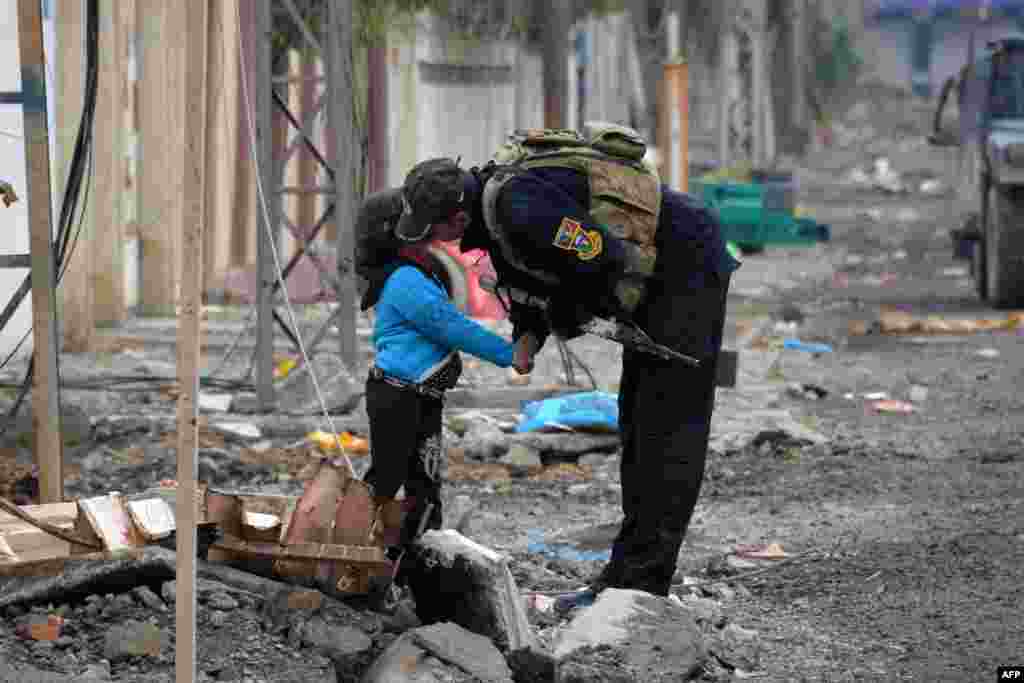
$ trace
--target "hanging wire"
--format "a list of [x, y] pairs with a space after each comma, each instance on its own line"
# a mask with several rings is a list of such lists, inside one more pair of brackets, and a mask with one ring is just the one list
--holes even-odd
[[[254, 115], [250, 94], [245, 56], [242, 46], [241, 31], [238, 36], [242, 92], [251, 152], [253, 159], [259, 204], [277, 277], [292, 327], [296, 333], [300, 353], [306, 366], [325, 421], [329, 426], [342, 459], [354, 477], [355, 469], [338, 435], [336, 427], [325, 400], [315, 368], [308, 355], [297, 322], [297, 317], [289, 296], [281, 265], [281, 261], [270, 221], [270, 215], [263, 181], [259, 156], [256, 152], [258, 142], [256, 137]], [[242, 25], [240, 7], [236, 4], [239, 25]], [[340, 177], [338, 182], [344, 182]]]

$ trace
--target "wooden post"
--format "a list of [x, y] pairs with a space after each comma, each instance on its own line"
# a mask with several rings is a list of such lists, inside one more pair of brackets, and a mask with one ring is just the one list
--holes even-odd
[[139, 139], [138, 200], [137, 224], [142, 248], [140, 310], [144, 315], [173, 316], [178, 284], [178, 257], [180, 233], [172, 227], [180, 224], [181, 172], [175, 170], [185, 138], [181, 116], [174, 104], [180, 97], [184, 85], [181, 78], [182, 23], [179, 17], [180, 9], [164, 2], [137, 2], [141, 72], [138, 88]]
[[[63, 198], [67, 187], [71, 161], [83, 111], [84, 97], [85, 14], [83, 0], [69, 0], [56, 5], [57, 62], [56, 75], [59, 105], [55, 107], [58, 150], [58, 197]], [[90, 351], [94, 333], [93, 302], [93, 288], [90, 283], [93, 227], [87, 210], [73, 254], [68, 248], [63, 283], [59, 290], [61, 311], [60, 332], [65, 350], [75, 352]]]
[[40, 503], [62, 502], [63, 497], [63, 467], [58, 385], [55, 313], [56, 307], [54, 261], [52, 243], [51, 187], [42, 23], [39, 0], [19, 0], [19, 48], [21, 62], [27, 188], [27, 204], [30, 232], [34, 351], [34, 376], [32, 393], [35, 459], [39, 467]]
[[191, 0], [177, 9], [184, 14], [184, 32], [179, 37], [187, 46], [182, 56], [185, 87], [178, 91], [180, 97], [172, 103], [183, 108], [182, 122], [189, 132], [176, 154], [181, 171], [182, 207], [176, 227], [182, 237], [182, 246], [187, 257], [181, 259], [181, 293], [177, 345], [178, 382], [180, 390], [177, 414], [177, 470], [176, 527], [177, 574], [175, 668], [177, 683], [190, 683], [195, 680], [196, 646], [196, 593], [197, 513], [198, 383], [200, 364], [201, 309], [204, 229], [204, 174], [207, 167], [206, 150], [207, 19], [210, 8], [207, 0]]
[[[125, 241], [123, 195], [128, 169], [124, 146], [125, 102], [128, 48], [125, 42], [129, 37], [119, 12], [119, 0], [99, 0], [99, 70], [93, 145], [94, 149], [93, 198], [89, 203], [94, 233], [91, 276], [94, 301], [95, 322], [103, 324], [119, 323], [126, 318], [126, 310], [123, 247]], [[79, 250], [91, 245], [79, 244]]]
[[351, 58], [353, 7], [352, 0], [330, 0], [329, 16], [327, 73], [331, 81], [331, 101], [329, 105], [329, 118], [336, 141], [336, 201], [335, 222], [338, 227], [337, 246], [340, 279], [338, 296], [341, 358], [350, 370], [355, 370], [358, 364], [355, 307], [354, 237], [352, 228], [356, 210], [354, 179], [357, 175], [358, 159], [356, 155], [352, 93], [354, 89], [353, 66]]
[[672, 140], [671, 179], [672, 187], [682, 192], [688, 192], [689, 159], [689, 64], [682, 62], [665, 65], [665, 78], [669, 95], [667, 99], [672, 114], [671, 135]]

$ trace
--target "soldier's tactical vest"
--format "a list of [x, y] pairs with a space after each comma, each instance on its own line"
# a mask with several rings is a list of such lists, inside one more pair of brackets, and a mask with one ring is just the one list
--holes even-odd
[[655, 239], [661, 201], [661, 184], [656, 171], [644, 161], [646, 143], [634, 129], [610, 123], [587, 123], [583, 135], [573, 130], [553, 129], [516, 130], [492, 158], [495, 170], [483, 189], [483, 215], [488, 229], [511, 265], [548, 284], [559, 284], [555, 275], [529, 267], [509, 243], [497, 218], [497, 199], [504, 184], [519, 172], [540, 168], [569, 168], [583, 173], [589, 180], [591, 218], [611, 235], [623, 241], [627, 251], [626, 279], [617, 286], [616, 294], [622, 305], [631, 313], [643, 297], [643, 280], [652, 274], [657, 255]]

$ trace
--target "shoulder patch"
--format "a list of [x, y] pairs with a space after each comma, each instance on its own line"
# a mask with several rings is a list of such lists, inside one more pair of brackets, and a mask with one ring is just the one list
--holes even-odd
[[597, 230], [587, 230], [578, 222], [567, 217], [562, 219], [553, 241], [554, 246], [575, 253], [580, 260], [589, 261], [601, 254], [603, 250], [603, 237]]
[[575, 250], [575, 245], [577, 237], [582, 231], [582, 226], [578, 222], [566, 217], [561, 222], [553, 240], [553, 245], [562, 249], [571, 251]]

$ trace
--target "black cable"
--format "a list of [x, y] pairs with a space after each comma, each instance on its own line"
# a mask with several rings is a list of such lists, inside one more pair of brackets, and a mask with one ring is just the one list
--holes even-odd
[[[82, 182], [86, 180], [85, 197], [87, 201], [91, 181], [93, 128], [99, 77], [98, 60], [99, 15], [98, 0], [87, 0], [86, 45], [86, 69], [83, 110], [70, 165], [61, 208], [56, 238], [52, 243], [55, 274], [51, 286], [55, 289], [66, 271], [81, 232], [85, 217], [86, 204], [83, 202], [76, 230], [71, 234], [82, 193]], [[0, 436], [6, 433], [32, 382], [34, 371], [34, 356], [29, 362], [18, 396], [0, 430]], [[13, 356], [13, 351], [0, 367], [7, 364]], [[27, 334], [15, 348], [15, 352], [21, 347]], [[58, 391], [60, 386], [58, 369]]]

